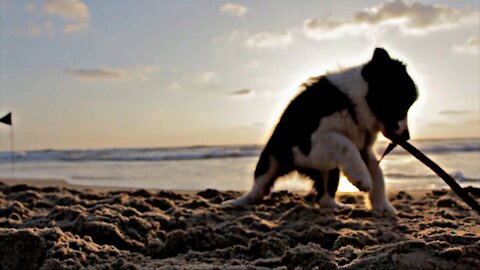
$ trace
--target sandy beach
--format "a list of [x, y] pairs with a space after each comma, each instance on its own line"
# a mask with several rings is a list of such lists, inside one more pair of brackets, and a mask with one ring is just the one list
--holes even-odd
[[[364, 195], [359, 193], [338, 194], [338, 200], [352, 207], [335, 210], [320, 209], [308, 196], [281, 191], [271, 194], [262, 204], [248, 207], [221, 206], [223, 201], [239, 196], [242, 192], [209, 190], [194, 192], [92, 188], [73, 186], [61, 181], [39, 181], [18, 180], [0, 182], [0, 269], [187, 269], [293, 269], [297, 267], [304, 269], [477, 269], [480, 265], [480, 217], [448, 190], [406, 192], [400, 191], [391, 192], [390, 197], [399, 214], [395, 217], [377, 216], [364, 207]], [[480, 189], [467, 188], [471, 195], [480, 200]]]

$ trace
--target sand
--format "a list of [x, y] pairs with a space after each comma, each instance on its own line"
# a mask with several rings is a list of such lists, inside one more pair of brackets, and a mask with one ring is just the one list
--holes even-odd
[[[335, 210], [320, 209], [309, 197], [287, 192], [276, 192], [256, 206], [243, 207], [221, 206], [221, 202], [239, 196], [241, 192], [208, 190], [197, 192], [176, 192], [168, 191], [87, 189], [54, 182], [44, 184], [12, 184], [0, 183], [0, 269], [196, 269], [454, 269], [480, 269], [480, 217], [449, 190], [414, 192], [391, 192], [390, 199], [399, 212], [396, 217], [376, 215], [364, 207], [364, 196], [359, 193], [337, 195], [340, 201], [353, 207]], [[478, 201], [480, 198], [480, 189], [467, 188]]]

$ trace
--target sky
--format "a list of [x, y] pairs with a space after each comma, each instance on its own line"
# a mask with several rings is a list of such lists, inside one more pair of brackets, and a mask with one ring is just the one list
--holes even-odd
[[[100, 1], [76, 0], [46, 0], [42, 1], [0, 0], [0, 116], [13, 111], [15, 149], [20, 150], [182, 146], [195, 145], [260, 144], [266, 142], [282, 111], [299, 90], [299, 85], [310, 77], [364, 63], [370, 59], [375, 47], [383, 47], [395, 58], [403, 61], [419, 89], [420, 97], [411, 110], [409, 119], [413, 139], [480, 137], [480, 4], [479, 0], [467, 1], [358, 1], [354, 0], [294, 1], [185, 1], [111, 0]], [[3, 124], [0, 128], [0, 151], [10, 151], [10, 128]]]

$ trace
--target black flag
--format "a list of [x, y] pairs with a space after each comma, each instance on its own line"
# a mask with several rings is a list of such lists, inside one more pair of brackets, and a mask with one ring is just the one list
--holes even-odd
[[0, 119], [0, 123], [3, 123], [8, 125], [12, 125], [12, 114], [11, 112], [9, 113]]

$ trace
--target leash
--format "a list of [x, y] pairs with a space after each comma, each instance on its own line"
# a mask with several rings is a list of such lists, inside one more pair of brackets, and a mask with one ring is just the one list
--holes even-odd
[[393, 141], [387, 147], [379, 161], [379, 162], [398, 145], [402, 146], [405, 150], [411, 154], [434, 172], [447, 183], [456, 194], [468, 205], [478, 213], [480, 214], [480, 206], [477, 201], [470, 196], [455, 180], [438, 165], [433, 161], [426, 156], [420, 151], [404, 139], [399, 136], [395, 134], [388, 134], [387, 138]]

